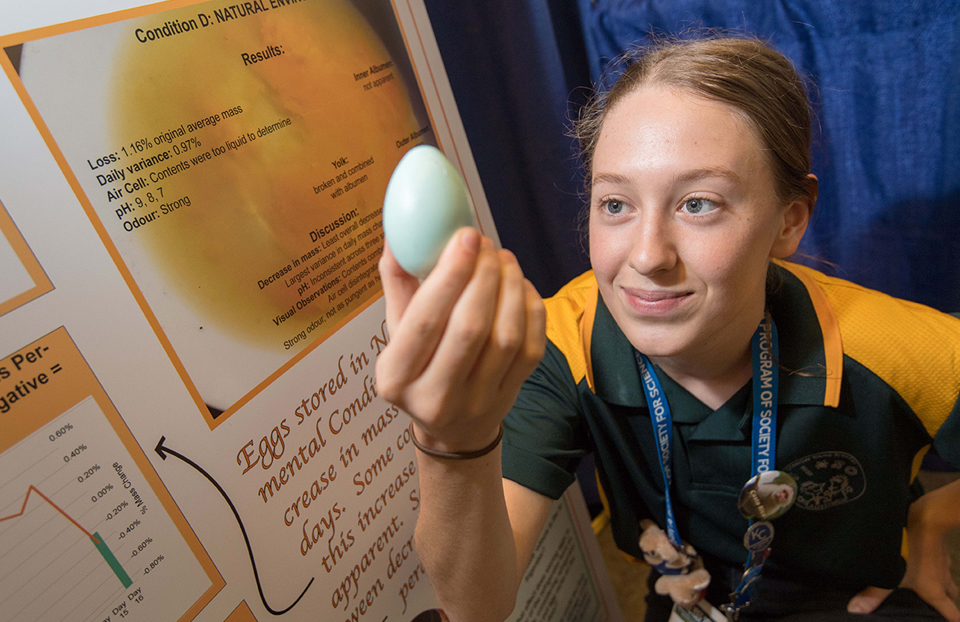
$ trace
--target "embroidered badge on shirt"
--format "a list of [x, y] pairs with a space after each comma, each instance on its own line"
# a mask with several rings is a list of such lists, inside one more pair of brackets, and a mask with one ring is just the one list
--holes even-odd
[[857, 499], [865, 492], [866, 481], [861, 464], [853, 455], [845, 452], [822, 452], [804, 457], [789, 464], [783, 470], [792, 475], [799, 485], [795, 504], [802, 509], [816, 511], [828, 509]]

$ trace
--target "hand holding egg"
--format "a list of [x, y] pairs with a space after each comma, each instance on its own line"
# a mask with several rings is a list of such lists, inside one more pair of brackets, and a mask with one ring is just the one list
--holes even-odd
[[419, 441], [438, 451], [474, 451], [491, 444], [521, 385], [542, 357], [545, 345], [545, 314], [542, 302], [510, 251], [495, 248], [493, 241], [476, 230], [470, 201], [459, 174], [435, 147], [416, 147], [402, 158], [388, 186], [384, 204], [383, 219], [386, 244], [380, 268], [385, 298], [389, 344], [377, 358], [377, 383], [382, 397], [412, 415]]

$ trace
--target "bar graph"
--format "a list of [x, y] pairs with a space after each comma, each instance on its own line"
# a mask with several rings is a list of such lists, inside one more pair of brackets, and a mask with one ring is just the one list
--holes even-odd
[[16, 514], [5, 516], [0, 516], [0, 522], [17, 518], [22, 516], [32, 493], [35, 493], [41, 497], [88, 537], [118, 578], [125, 589], [132, 585], [131, 579], [113, 553], [105, 543], [99, 533], [91, 534], [35, 487], [31, 485], [28, 489], [21, 511]]
[[50, 622], [62, 620], [100, 622], [110, 616], [131, 620], [179, 620], [210, 586], [210, 581], [134, 461], [93, 398], [86, 398], [0, 454], [0, 609], [6, 622]]
[[98, 533], [95, 533], [91, 539], [96, 547], [119, 580], [124, 588], [128, 588], [132, 585], [132, 581], [127, 573], [110, 549], [106, 545]]

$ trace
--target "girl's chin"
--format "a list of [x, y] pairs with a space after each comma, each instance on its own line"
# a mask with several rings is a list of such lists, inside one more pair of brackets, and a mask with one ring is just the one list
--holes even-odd
[[663, 330], [649, 331], [639, 327], [627, 334], [629, 340], [635, 349], [652, 359], [668, 359], [684, 355], [689, 350], [689, 338], [675, 330], [671, 331]]

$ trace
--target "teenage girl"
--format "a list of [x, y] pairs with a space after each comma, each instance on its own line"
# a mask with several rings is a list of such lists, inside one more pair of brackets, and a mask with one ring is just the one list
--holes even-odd
[[[921, 456], [930, 446], [959, 468], [960, 320], [782, 261], [796, 251], [815, 207], [818, 180], [810, 173], [810, 114], [804, 87], [788, 60], [758, 40], [720, 38], [663, 44], [638, 56], [612, 89], [589, 106], [578, 126], [590, 188], [589, 244], [592, 269], [543, 303], [511, 254], [471, 229], [461, 230], [447, 246], [437, 268], [421, 283], [401, 270], [387, 248], [380, 263], [391, 342], [376, 364], [380, 394], [410, 413], [418, 446], [422, 503], [417, 529], [417, 549], [451, 621], [504, 620], [514, 607], [518, 586], [553, 501], [572, 482], [579, 457], [595, 451], [618, 547], [639, 559], [641, 524], [651, 520], [676, 542], [690, 543], [710, 576], [706, 599], [741, 619], [781, 619], [811, 611], [815, 619], [845, 619], [851, 613], [960, 622], [943, 538], [960, 523], [960, 482], [919, 497], [910, 485]], [[791, 509], [771, 523], [756, 551], [745, 550], [745, 534], [764, 517], [742, 515], [739, 493], [751, 478], [769, 470], [796, 486]], [[670, 599], [650, 594], [647, 620], [667, 620]]]

